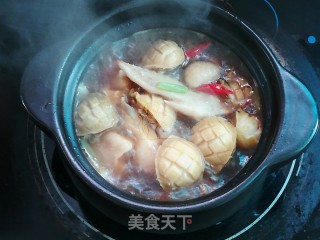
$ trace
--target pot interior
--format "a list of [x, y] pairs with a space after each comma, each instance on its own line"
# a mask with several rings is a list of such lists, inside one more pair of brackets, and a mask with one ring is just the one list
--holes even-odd
[[[277, 131], [280, 112], [280, 107], [281, 89], [281, 82], [265, 47], [253, 33], [237, 20], [220, 9], [202, 3], [208, 17], [201, 18], [191, 13], [189, 8], [179, 4], [166, 2], [169, 6], [162, 3], [154, 3], [150, 5], [135, 5], [105, 18], [83, 36], [75, 46], [68, 59], [61, 75], [60, 90], [58, 94], [59, 103], [63, 110], [60, 117], [63, 126], [61, 130], [66, 140], [66, 147], [71, 153], [68, 164], [88, 184], [92, 186], [98, 193], [115, 202], [123, 202], [128, 205], [139, 203], [142, 207], [150, 206], [154, 208], [165, 207], [177, 209], [182, 206], [202, 205], [209, 202], [219, 204], [235, 193], [234, 189], [240, 184], [247, 181], [249, 175], [257, 176], [259, 172], [257, 170], [264, 160], [269, 150]], [[260, 112], [263, 128], [259, 143], [245, 165], [237, 169], [237, 173], [232, 175], [223, 186], [216, 189], [209, 194], [194, 199], [179, 201], [153, 201], [128, 194], [109, 183], [100, 175], [96, 171], [88, 160], [86, 155], [83, 151], [77, 135], [74, 123], [74, 115], [79, 98], [79, 87], [85, 81], [89, 82], [100, 73], [95, 72], [104, 68], [98, 64], [104, 61], [96, 61], [106, 52], [112, 50], [113, 57], [129, 58], [136, 53], [133, 48], [124, 46], [132, 36], [137, 40], [149, 31], [152, 39], [169, 37], [173, 40], [181, 41], [181, 34], [188, 36], [196, 35], [201, 39], [212, 39], [213, 43], [220, 46], [220, 55], [230, 55], [237, 64], [237, 68], [244, 77], [251, 78], [254, 91], [258, 94], [261, 107]], [[121, 47], [118, 48], [110, 48], [115, 42]], [[116, 49], [127, 49], [125, 53]], [[98, 87], [93, 84], [92, 89]]]

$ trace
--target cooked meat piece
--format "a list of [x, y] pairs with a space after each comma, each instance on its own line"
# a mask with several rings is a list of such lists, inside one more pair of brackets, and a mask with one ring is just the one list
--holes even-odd
[[239, 148], [246, 149], [254, 148], [258, 144], [261, 134], [261, 128], [259, 120], [255, 117], [251, 116], [247, 113], [241, 110], [240, 111], [236, 113], [236, 118], [237, 140], [237, 144]]
[[78, 136], [82, 136], [90, 134], [95, 134], [103, 131], [116, 125], [119, 120], [118, 114], [116, 110], [112, 104], [108, 96], [101, 93], [90, 93], [85, 99], [80, 102], [77, 108], [75, 116], [75, 122], [77, 134]]
[[222, 168], [229, 160], [236, 147], [236, 128], [229, 122], [225, 119], [221, 117], [211, 117], [202, 120], [192, 128], [191, 141], [199, 147], [205, 158], [205, 160], [211, 164], [216, 172], [219, 172]]
[[171, 69], [176, 67], [180, 65], [184, 62], [185, 58], [184, 52], [174, 41], [166, 40], [158, 40], [149, 48], [145, 54], [142, 59], [141, 66], [142, 66], [149, 69]]
[[203, 156], [199, 149], [192, 143], [184, 139], [174, 136], [172, 136], [165, 140], [159, 148], [157, 152], [155, 161], [157, 178], [162, 188], [166, 190], [175, 189], [189, 186], [197, 181], [202, 177], [204, 169], [204, 161]]
[[213, 82], [216, 82], [220, 77], [220, 67], [215, 64], [208, 62], [200, 61], [196, 61], [191, 63], [187, 66], [187, 67], [184, 72], [184, 79], [187, 85], [188, 86], [192, 88], [196, 88], [201, 85]]

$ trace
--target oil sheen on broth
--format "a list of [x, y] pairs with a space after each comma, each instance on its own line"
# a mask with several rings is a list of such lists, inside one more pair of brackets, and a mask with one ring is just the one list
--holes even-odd
[[196, 198], [207, 194], [219, 188], [235, 176], [250, 159], [259, 141], [262, 129], [262, 124], [259, 95], [255, 82], [245, 65], [232, 51], [216, 40], [199, 33], [182, 29], [153, 29], [137, 33], [129, 37], [105, 46], [96, 58], [85, 71], [83, 79], [78, 87], [78, 93], [76, 97], [74, 118], [76, 131], [83, 150], [94, 169], [107, 181], [125, 192], [145, 199], [165, 201], [176, 201]]

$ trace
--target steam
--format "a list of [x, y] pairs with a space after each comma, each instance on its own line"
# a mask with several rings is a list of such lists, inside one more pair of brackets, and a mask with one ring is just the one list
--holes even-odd
[[[45, 48], [58, 42], [70, 39], [74, 36], [79, 35], [95, 23], [101, 17], [108, 12], [118, 10], [120, 5], [122, 10], [129, 9], [134, 6], [146, 3], [158, 2], [155, 0], [135, 0], [131, 1], [127, 0], [110, 1], [86, 0], [25, 0], [13, 0], [9, 1], [2, 1], [0, 9], [0, 67], [22, 70], [35, 54]], [[195, 19], [202, 21], [206, 19], [210, 11], [210, 5], [213, 1], [205, 0], [172, 0], [168, 2], [179, 4], [183, 10], [190, 13], [189, 21], [191, 22]]]
[[0, 15], [0, 67], [12, 68], [21, 70], [35, 53], [50, 45], [69, 38], [77, 34], [85, 29], [97, 19], [94, 13], [94, 0], [53, 0], [55, 1], [47, 0], [17, 0], [13, 1], [5, 1], [1, 2]]
[[173, 0], [176, 1], [178, 3], [189, 12], [191, 17], [193, 18], [202, 19], [206, 19], [208, 16], [210, 12], [210, 6], [211, 6], [213, 1], [207, 0], [188, 0], [190, 1]]

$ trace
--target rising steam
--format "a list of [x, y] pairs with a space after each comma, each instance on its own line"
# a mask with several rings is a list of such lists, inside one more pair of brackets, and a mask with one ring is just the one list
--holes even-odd
[[90, 0], [39, 0], [17, 0], [13, 1], [2, 1], [0, 9], [0, 66], [8, 68], [23, 68], [34, 54], [47, 46], [63, 40], [82, 31], [98, 17], [94, 15], [93, 10], [95, 6], [94, 1]]

